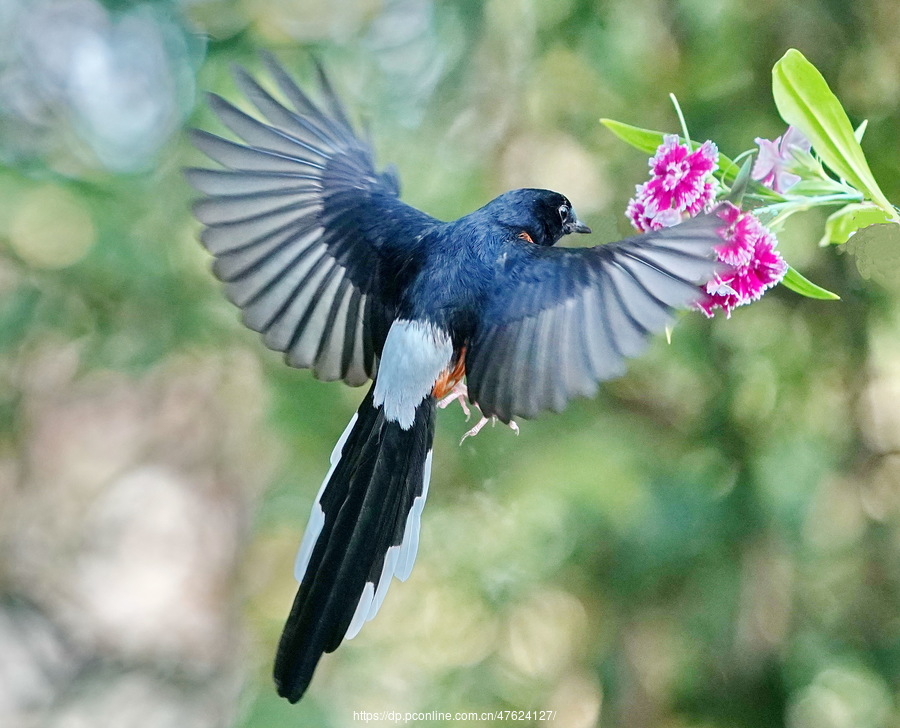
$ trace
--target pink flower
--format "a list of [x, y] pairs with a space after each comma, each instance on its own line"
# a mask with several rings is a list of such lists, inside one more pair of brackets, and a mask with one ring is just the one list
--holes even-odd
[[667, 135], [649, 162], [651, 173], [650, 179], [645, 183], [636, 187], [635, 197], [629, 202], [626, 214], [637, 229], [643, 231], [660, 229], [680, 222], [685, 216], [691, 217], [707, 209], [714, 200], [719, 185], [711, 174], [717, 169], [718, 153], [716, 145], [710, 141], [705, 142], [693, 152], [674, 135]]
[[759, 146], [759, 153], [751, 172], [751, 177], [767, 187], [778, 193], [785, 193], [800, 180], [799, 176], [788, 170], [795, 162], [794, 151], [809, 152], [812, 145], [802, 132], [795, 127], [789, 126], [785, 133], [773, 141], [756, 137], [755, 141]]
[[710, 177], [703, 184], [701, 191], [693, 203], [689, 204], [685, 211], [688, 217], [693, 217], [710, 209], [718, 191], [718, 181], [714, 178]]
[[787, 264], [776, 250], [777, 240], [772, 232], [762, 225], [752, 213], [742, 212], [731, 203], [725, 203], [717, 214], [729, 225], [719, 232], [726, 243], [716, 249], [719, 260], [729, 265], [729, 270], [717, 274], [705, 287], [708, 297], [697, 304], [707, 317], [713, 317], [715, 308], [720, 308], [730, 317], [732, 309], [759, 299], [767, 289], [772, 287], [782, 280], [787, 270]]
[[720, 235], [726, 243], [716, 248], [717, 257], [722, 262], [735, 267], [748, 265], [752, 258], [756, 227], [760, 225], [752, 215], [742, 213], [738, 207], [731, 203], [723, 203], [717, 212], [718, 217], [729, 224], [720, 230]]
[[[678, 136], [668, 135], [650, 160], [651, 177], [648, 181], [636, 187], [634, 196], [628, 203], [626, 215], [639, 231], [657, 230], [671, 226], [710, 209], [715, 200], [719, 184], [711, 174], [717, 169], [718, 152], [714, 143], [707, 141], [694, 151], [678, 142]], [[726, 268], [706, 284], [704, 290], [707, 295], [696, 306], [711, 318], [716, 308], [721, 308], [729, 318], [734, 308], [759, 299], [767, 289], [779, 283], [787, 271], [787, 265], [775, 249], [777, 241], [773, 233], [762, 225], [752, 213], [742, 211], [732, 203], [724, 202], [715, 212], [726, 224], [719, 233], [723, 241], [715, 250], [718, 259]], [[803, 139], [789, 129], [782, 139], [765, 143], [773, 146], [781, 141], [785, 154], [795, 148], [802, 148]]]
[[635, 228], [641, 231], [656, 230], [675, 225], [682, 220], [681, 214], [676, 210], [668, 209], [655, 212], [651, 214], [648, 209], [645, 191], [646, 184], [636, 186], [635, 196], [630, 200], [626, 209], [626, 215], [631, 221]]

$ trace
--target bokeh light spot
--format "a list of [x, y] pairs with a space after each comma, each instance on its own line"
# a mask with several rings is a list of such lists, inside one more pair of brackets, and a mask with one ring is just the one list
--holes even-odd
[[95, 241], [96, 235], [95, 227], [89, 214], [77, 198], [65, 190], [53, 185], [46, 185], [32, 190], [23, 194], [19, 208], [14, 214], [10, 227], [10, 242], [14, 250], [28, 265], [39, 268], [64, 268], [77, 262], [85, 256]]

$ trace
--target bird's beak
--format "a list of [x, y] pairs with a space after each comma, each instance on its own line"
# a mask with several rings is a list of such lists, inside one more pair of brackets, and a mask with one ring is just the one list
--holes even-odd
[[571, 219], [565, 226], [566, 233], [580, 233], [587, 234], [592, 232], [590, 227], [587, 226], [578, 219], [573, 210], [571, 213]]

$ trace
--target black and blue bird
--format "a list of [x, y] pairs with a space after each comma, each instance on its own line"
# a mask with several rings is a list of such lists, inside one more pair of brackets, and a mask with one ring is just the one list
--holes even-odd
[[213, 270], [250, 329], [260, 332], [267, 346], [283, 353], [289, 366], [311, 369], [320, 380], [372, 385], [331, 454], [330, 468], [315, 499], [296, 560], [295, 573], [299, 586], [278, 649], [273, 672], [279, 693], [293, 703], [303, 697], [322, 654], [334, 650], [377, 614], [393, 577], [406, 580], [418, 550], [420, 521], [429, 486], [437, 401], [466, 382], [469, 398], [486, 415], [505, 422], [563, 408], [574, 396], [592, 396], [599, 382], [623, 374], [626, 359], [643, 351], [648, 334], [662, 330], [672, 321], [674, 309], [690, 306], [703, 295], [699, 287], [714, 275], [719, 222], [715, 215], [700, 216], [681, 225], [590, 248], [555, 247], [569, 233], [589, 233], [564, 195], [543, 189], [516, 189], [455, 221], [443, 222], [402, 202], [396, 172], [376, 170], [371, 146], [358, 135], [323, 72], [319, 71], [321, 103], [313, 102], [270, 55], [263, 58], [279, 92], [277, 98], [241, 68], [235, 71], [236, 85], [259, 113], [251, 116], [217, 95], [208, 97], [212, 109], [241, 143], [196, 130], [192, 142], [222, 168], [186, 170], [190, 183], [205, 195], [194, 205], [203, 244], [214, 257]]

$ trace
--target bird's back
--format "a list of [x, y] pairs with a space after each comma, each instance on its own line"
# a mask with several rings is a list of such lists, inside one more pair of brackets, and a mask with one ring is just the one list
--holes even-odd
[[509, 233], [480, 209], [455, 221], [436, 226], [423, 238], [418, 272], [409, 282], [401, 298], [400, 317], [426, 319], [445, 326], [452, 330], [468, 319], [483, 303], [495, 282], [498, 264], [505, 256]]

